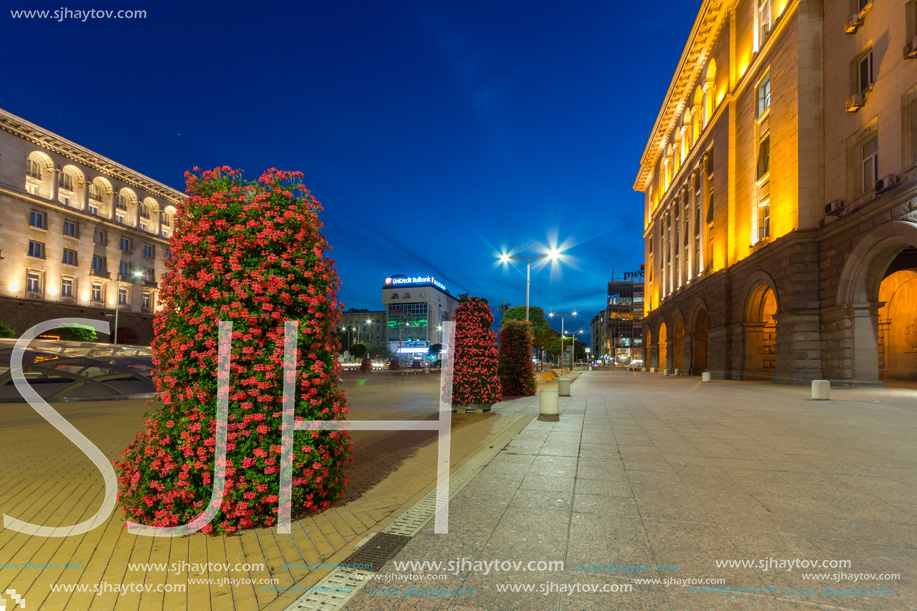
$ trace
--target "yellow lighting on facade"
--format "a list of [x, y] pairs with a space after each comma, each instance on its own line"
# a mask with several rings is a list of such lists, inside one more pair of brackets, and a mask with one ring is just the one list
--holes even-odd
[[52, 287], [49, 287], [47, 292], [51, 297], [56, 296], [58, 292], [56, 288]]
[[726, 92], [725, 87], [718, 92], [717, 97], [717, 101], [716, 99], [717, 106], [721, 103], [725, 96]]
[[14, 281], [8, 285], [8, 290], [12, 292], [16, 292], [20, 289], [19, 288], [18, 282]]

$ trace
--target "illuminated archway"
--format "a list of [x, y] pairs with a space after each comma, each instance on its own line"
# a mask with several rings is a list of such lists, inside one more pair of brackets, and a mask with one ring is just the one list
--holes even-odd
[[658, 370], [668, 369], [667, 358], [667, 332], [665, 323], [660, 323], [658, 343]]
[[746, 341], [745, 376], [745, 380], [770, 380], [776, 364], [776, 322], [774, 318], [777, 312], [777, 303], [776, 296], [770, 286], [760, 284], [752, 291], [746, 311], [745, 331]]
[[684, 369], [685, 326], [682, 316], [679, 314], [676, 319], [674, 326], [673, 337], [673, 368], [680, 371]]
[[707, 356], [708, 334], [709, 323], [706, 308], [700, 306], [695, 313], [692, 327], [693, 329], [692, 345], [693, 349], [693, 356], [692, 371], [693, 375], [699, 375], [707, 370]]

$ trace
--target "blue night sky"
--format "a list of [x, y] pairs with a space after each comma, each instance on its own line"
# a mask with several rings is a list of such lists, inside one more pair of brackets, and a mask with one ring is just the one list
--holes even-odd
[[0, 68], [0, 107], [182, 191], [186, 169], [227, 165], [244, 169], [252, 180], [268, 167], [304, 171], [306, 184], [324, 206], [325, 231], [343, 284], [339, 297], [347, 307], [381, 309], [381, 284], [390, 274], [435, 275], [454, 294], [466, 292], [489, 299], [492, 306], [525, 304], [525, 264], [507, 268], [494, 263], [502, 250], [521, 256], [539, 255], [553, 244], [567, 248], [563, 263], [552, 268], [533, 265], [531, 304], [559, 312], [579, 311], [578, 323], [567, 319], [566, 329], [584, 329], [602, 307], [610, 274], [638, 269], [642, 261], [642, 195], [631, 191], [641, 156], [699, 6], [699, 2], [622, 3], [616, 2], [405, 2], [400, 0], [281, 3], [175, 2], [111, 2], [100, 0], [71, 8], [146, 9], [149, 17], [138, 20], [94, 19], [87, 20], [13, 19], [8, 9], [61, 9], [60, 3], [11, 0], [4, 9], [0, 46], [7, 60]]

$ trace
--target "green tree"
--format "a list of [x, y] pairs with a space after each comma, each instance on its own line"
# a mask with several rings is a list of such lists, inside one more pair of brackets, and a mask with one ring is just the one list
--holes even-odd
[[351, 345], [349, 349], [349, 353], [354, 357], [358, 359], [362, 359], [362, 357], [366, 355], [368, 351], [367, 346], [361, 343]]
[[0, 321], [0, 338], [12, 338], [16, 336], [16, 332], [2, 321]]
[[434, 358], [438, 357], [442, 349], [442, 345], [438, 343], [431, 345], [428, 350], [428, 355]]
[[97, 332], [91, 327], [74, 323], [63, 326], [59, 331], [60, 338], [65, 341], [84, 342], [92, 342], [97, 340]]
[[[549, 328], [548, 322], [545, 318], [543, 309], [536, 306], [529, 306], [529, 321], [531, 322], [534, 335], [536, 338], [547, 329]], [[509, 308], [503, 314], [501, 325], [509, 320], [526, 321], [526, 308], [524, 305]]]
[[387, 360], [393, 354], [387, 345], [382, 344], [366, 344], [367, 350], [367, 355], [372, 358], [382, 360]]

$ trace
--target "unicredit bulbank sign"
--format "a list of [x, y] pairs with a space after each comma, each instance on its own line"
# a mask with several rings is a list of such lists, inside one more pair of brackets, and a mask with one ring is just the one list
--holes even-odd
[[414, 277], [400, 276], [393, 276], [385, 279], [385, 287], [419, 285], [431, 284], [444, 291], [446, 290], [446, 286], [431, 276]]

